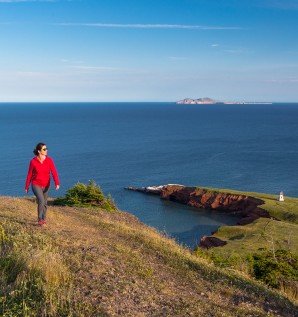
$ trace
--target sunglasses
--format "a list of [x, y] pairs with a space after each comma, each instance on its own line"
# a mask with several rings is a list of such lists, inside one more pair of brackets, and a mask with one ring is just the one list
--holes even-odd
[[41, 150], [46, 151], [48, 150], [48, 148], [44, 148]]

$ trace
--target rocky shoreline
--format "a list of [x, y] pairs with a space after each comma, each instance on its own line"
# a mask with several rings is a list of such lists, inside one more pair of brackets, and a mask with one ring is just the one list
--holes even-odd
[[[162, 199], [168, 200], [194, 207], [205, 209], [214, 210], [227, 213], [232, 213], [240, 217], [240, 219], [237, 224], [240, 225], [246, 225], [261, 217], [268, 218], [272, 218], [267, 211], [259, 207], [260, 205], [264, 204], [264, 201], [244, 194], [235, 194], [210, 190], [210, 189], [195, 187], [188, 187], [183, 185], [173, 184], [169, 184], [167, 185], [153, 186], [137, 188], [135, 187], [127, 187], [126, 189], [143, 193], [157, 195]], [[212, 236], [209, 237], [205, 236], [201, 238], [199, 246], [205, 248], [215, 247], [225, 245], [226, 242]]]

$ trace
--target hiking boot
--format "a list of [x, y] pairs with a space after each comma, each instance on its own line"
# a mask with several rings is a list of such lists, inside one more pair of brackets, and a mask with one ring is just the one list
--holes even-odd
[[38, 226], [42, 226], [43, 225], [43, 221], [38, 221]]
[[43, 224], [46, 225], [47, 224], [46, 220], [43, 220]]

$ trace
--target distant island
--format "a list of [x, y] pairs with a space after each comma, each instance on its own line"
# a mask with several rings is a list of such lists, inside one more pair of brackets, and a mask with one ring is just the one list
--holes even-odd
[[196, 99], [186, 98], [182, 100], [176, 102], [176, 104], [213, 104], [222, 103], [222, 102], [211, 99], [211, 98], [206, 97], [204, 98], [200, 98]]
[[212, 99], [208, 97], [203, 97], [205, 98], [200, 98], [196, 99], [186, 98], [182, 100], [176, 101], [176, 104], [272, 104], [272, 102], [234, 102], [220, 101]]

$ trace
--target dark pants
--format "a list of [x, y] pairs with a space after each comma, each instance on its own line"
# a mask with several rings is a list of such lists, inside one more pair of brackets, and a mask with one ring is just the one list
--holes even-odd
[[38, 207], [38, 221], [42, 221], [46, 220], [47, 205], [47, 201], [50, 187], [49, 186], [44, 188], [34, 185], [32, 185], [32, 188], [33, 192], [37, 199]]

